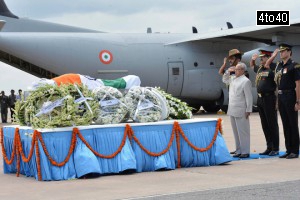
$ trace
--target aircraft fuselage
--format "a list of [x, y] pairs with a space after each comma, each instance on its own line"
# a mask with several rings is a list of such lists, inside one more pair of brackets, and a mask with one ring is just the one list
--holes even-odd
[[[18, 33], [1, 33], [0, 41], [2, 45], [1, 49], [6, 52], [50, 71], [56, 74], [75, 73], [85, 74], [94, 77], [105, 79], [114, 79], [129, 74], [134, 74], [140, 76], [143, 86], [159, 86], [171, 93], [175, 96], [179, 96], [204, 100], [216, 100], [220, 97], [222, 92], [221, 79], [217, 71], [223, 56], [217, 57], [215, 52], [218, 46], [203, 43], [202, 47], [196, 46], [192, 43], [177, 45], [164, 45], [170, 41], [186, 37], [184, 34], [117, 34], [93, 33]], [[101, 51], [107, 51], [111, 53], [111, 60], [105, 63], [101, 59]]]
[[[199, 41], [190, 42], [168, 45], [170, 42], [190, 37], [192, 34], [129, 34], [95, 33], [60, 33], [38, 32], [2, 32], [0, 36], [1, 50], [7, 53], [55, 74], [77, 73], [103, 79], [115, 79], [130, 74], [138, 75], [141, 78], [143, 86], [158, 86], [175, 96], [181, 98], [194, 105], [202, 105], [208, 102], [213, 102], [222, 101], [227, 90], [221, 79], [222, 77], [218, 74], [218, 70], [221, 65], [228, 49], [235, 48], [224, 43]], [[249, 68], [250, 75], [253, 85], [254, 102], [256, 102], [255, 75]], [[253, 51], [244, 55], [244, 59], [247, 65]], [[300, 52], [297, 46], [293, 51], [295, 53]]]

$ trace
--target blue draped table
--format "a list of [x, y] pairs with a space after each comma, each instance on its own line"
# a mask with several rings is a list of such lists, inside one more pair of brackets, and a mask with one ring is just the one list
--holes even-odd
[[[152, 156], [148, 154], [134, 141], [126, 137], [125, 143], [121, 151], [114, 158], [102, 158], [95, 155], [83, 142], [78, 136], [77, 138], [76, 145], [68, 161], [62, 167], [53, 166], [44, 151], [41, 142], [38, 143], [40, 162], [41, 180], [66, 180], [81, 177], [89, 173], [104, 174], [118, 173], [128, 170], [133, 170], [137, 172], [142, 172], [159, 170], [164, 169], [174, 169], [178, 166], [177, 147], [176, 137], [174, 138], [170, 147], [167, 152], [159, 156]], [[117, 124], [115, 125], [101, 125], [81, 126], [77, 127], [80, 133], [93, 150], [102, 155], [111, 155], [118, 149], [123, 140], [126, 124]], [[195, 150], [180, 136], [180, 166], [185, 167], [208, 166], [216, 165], [232, 161], [232, 159], [222, 136], [219, 131], [216, 139], [212, 147], [208, 151], [200, 152]], [[156, 153], [161, 152], [167, 147], [170, 141], [175, 120], [150, 123], [131, 123], [129, 124], [135, 136], [139, 141], [142, 146], [150, 152]], [[205, 148], [212, 142], [216, 128], [217, 123], [217, 119], [192, 119], [190, 120], [177, 120], [177, 121], [185, 135], [192, 144], [199, 148]], [[73, 127], [66, 128], [44, 129], [38, 129], [50, 156], [58, 163], [64, 161], [69, 151], [71, 143]], [[8, 159], [10, 159], [13, 151], [15, 136], [15, 131], [18, 127], [21, 142], [25, 156], [29, 156], [34, 130], [29, 127], [13, 126], [3, 126], [3, 145]], [[34, 149], [32, 159], [26, 163], [20, 158], [20, 174], [38, 179], [38, 173], [36, 153], [36, 149]], [[17, 173], [17, 156], [9, 166], [4, 160], [4, 173]]]

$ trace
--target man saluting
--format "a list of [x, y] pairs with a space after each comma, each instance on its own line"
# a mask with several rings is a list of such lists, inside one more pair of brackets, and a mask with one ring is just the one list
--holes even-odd
[[299, 157], [299, 138], [298, 115], [298, 110], [300, 110], [300, 64], [296, 63], [291, 59], [292, 53], [292, 46], [285, 44], [281, 44], [278, 49], [275, 50], [271, 57], [267, 60], [266, 67], [272, 62], [280, 51], [280, 58], [281, 60], [276, 67], [275, 72], [275, 82], [277, 83], [278, 91], [278, 106], [282, 121], [284, 132], [286, 151], [286, 153], [279, 158], [284, 158], [291, 159]]
[[[276, 84], [274, 80], [274, 72], [276, 65], [275, 63], [271, 63], [268, 68], [265, 65], [268, 59], [272, 55], [272, 51], [260, 50], [260, 55], [254, 54], [250, 62], [250, 66], [256, 74], [256, 78], [255, 85], [256, 83], [258, 97], [257, 98], [257, 105], [261, 121], [262, 128], [265, 136], [266, 142], [267, 147], [265, 151], [258, 155], [265, 155], [274, 156], [279, 154], [279, 133], [277, 112], [276, 105], [276, 97], [275, 92], [276, 88]], [[258, 66], [255, 62], [258, 57], [260, 58], [260, 65]]]

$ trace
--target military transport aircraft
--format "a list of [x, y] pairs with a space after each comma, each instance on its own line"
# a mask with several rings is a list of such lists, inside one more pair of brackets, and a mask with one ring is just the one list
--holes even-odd
[[[184, 100], [197, 109], [202, 105], [206, 111], [218, 111], [220, 106], [228, 104], [228, 91], [222, 82], [218, 70], [229, 50], [235, 48], [247, 53], [243, 56], [244, 63], [248, 64], [252, 53], [257, 52], [260, 47], [275, 49], [278, 43], [284, 42], [294, 45], [293, 52], [293, 59], [300, 62], [300, 20], [291, 21], [291, 26], [255, 27], [235, 28], [202, 34], [198, 34], [196, 30], [189, 34], [151, 33], [150, 29], [145, 33], [132, 34], [114, 33], [109, 33], [33, 20], [20, 18], [10, 12], [4, 1], [0, 0], [0, 61], [39, 77], [50, 78], [67, 73], [77, 73], [91, 76], [96, 78], [109, 79], [118, 78], [130, 74], [140, 76], [143, 86], [159, 86], [175, 96]], [[256, 100], [254, 80], [256, 75], [249, 68], [250, 76], [253, 84], [254, 102]]]

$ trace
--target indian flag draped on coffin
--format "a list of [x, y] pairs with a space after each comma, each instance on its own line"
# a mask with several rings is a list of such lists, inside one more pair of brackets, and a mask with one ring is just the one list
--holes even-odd
[[85, 86], [90, 90], [92, 90], [98, 87], [103, 86], [110, 86], [119, 89], [129, 89], [134, 86], [140, 86], [141, 82], [139, 77], [134, 75], [128, 75], [121, 78], [116, 79], [112, 80], [98, 79], [90, 77], [91, 76], [76, 74], [66, 74], [59, 76], [52, 79], [42, 79], [38, 81], [33, 83], [32, 87], [35, 89], [43, 85], [49, 84], [52, 85], [56, 85], [60, 86], [62, 84], [76, 84], [80, 85], [81, 84]]

